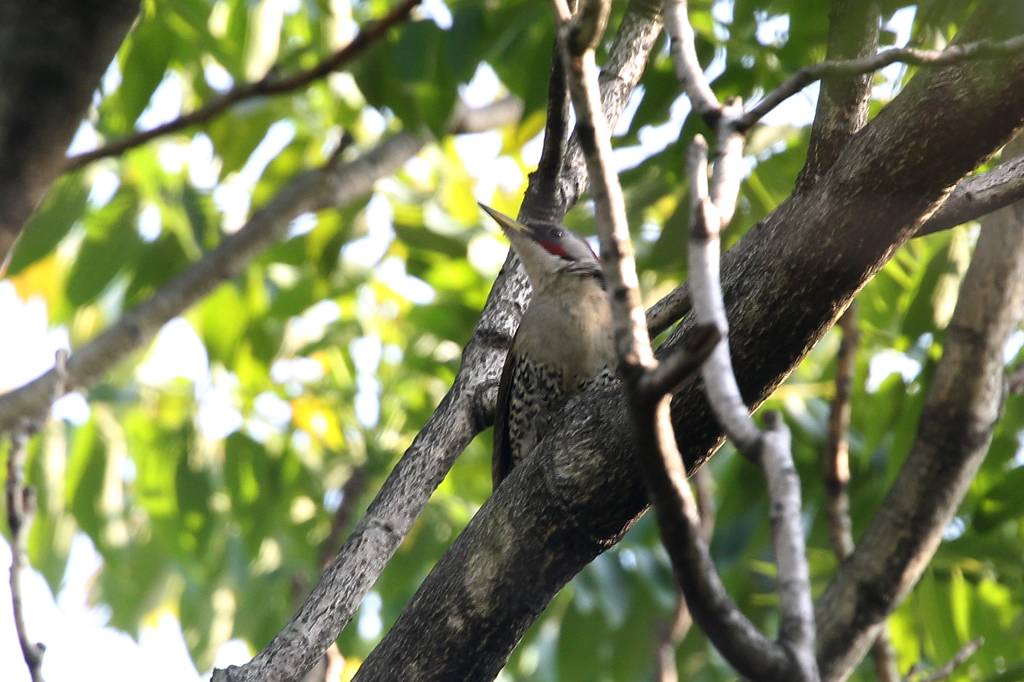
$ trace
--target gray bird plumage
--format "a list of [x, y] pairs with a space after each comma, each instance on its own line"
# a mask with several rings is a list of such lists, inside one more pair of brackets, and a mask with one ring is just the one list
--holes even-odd
[[533, 292], [506, 360], [501, 377], [496, 407], [492, 477], [495, 488], [506, 477], [513, 466], [527, 456], [548, 431], [556, 426], [550, 421], [566, 401], [594, 381], [609, 382], [614, 378], [614, 353], [610, 311], [600, 263], [586, 241], [563, 226], [547, 224], [526, 226], [486, 206], [481, 206], [499, 223], [525, 267]]

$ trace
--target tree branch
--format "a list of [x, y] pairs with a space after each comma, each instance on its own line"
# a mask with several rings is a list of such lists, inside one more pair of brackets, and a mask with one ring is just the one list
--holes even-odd
[[753, 461], [758, 461], [762, 436], [748, 413], [735, 378], [729, 353], [728, 336], [728, 323], [722, 293], [719, 262], [721, 251], [719, 236], [721, 220], [717, 207], [708, 196], [707, 146], [703, 138], [699, 135], [691, 146], [687, 163], [692, 205], [692, 217], [688, 255], [690, 274], [689, 284], [697, 323], [717, 329], [722, 337], [701, 371], [712, 409], [726, 434], [743, 454]]
[[822, 460], [829, 532], [835, 554], [840, 563], [853, 553], [854, 545], [849, 509], [848, 484], [850, 476], [848, 435], [851, 413], [851, 397], [859, 333], [857, 327], [857, 309], [854, 301], [839, 320], [842, 336], [836, 362], [835, 393], [830, 410], [827, 447]]
[[[46, 645], [34, 642], [28, 635], [24, 619], [24, 609], [21, 590], [21, 574], [30, 565], [25, 555], [24, 542], [35, 507], [35, 495], [33, 490], [23, 482], [27, 441], [30, 435], [38, 429], [48, 416], [50, 404], [36, 414], [27, 414], [19, 428], [11, 430], [5, 487], [5, 494], [12, 560], [9, 578], [15, 631], [32, 682], [42, 682], [41, 666]], [[66, 378], [66, 352], [61, 350], [56, 353], [55, 368], [57, 375], [57, 384], [51, 402], [63, 393], [62, 385]]]
[[[740, 649], [742, 631], [756, 628], [747, 622], [742, 629], [728, 627], [728, 623], [747, 620], [736, 608], [707, 623], [699, 616], [704, 608], [693, 600], [685, 581], [681, 584], [689, 606], [698, 622], [730, 663], [743, 675], [760, 679], [797, 680], [818, 680], [814, 656], [814, 616], [801, 522], [800, 486], [792, 460], [789, 432], [779, 418], [770, 418], [768, 432], [761, 434], [749, 416], [733, 372], [728, 346], [728, 325], [719, 274], [720, 241], [719, 232], [723, 224], [718, 207], [710, 198], [707, 183], [707, 147], [699, 135], [691, 146], [688, 161], [689, 184], [693, 206], [688, 259], [696, 322], [718, 329], [723, 337], [702, 368], [702, 376], [709, 401], [716, 418], [738, 449], [751, 459], [761, 462], [768, 484], [782, 618], [778, 646], [765, 640], [758, 648]], [[781, 668], [765, 671], [763, 662], [777, 658], [785, 663]], [[726, 161], [722, 173], [735, 173], [739, 164]], [[717, 184], [738, 190], [739, 182], [718, 180]], [[723, 113], [724, 129], [731, 133], [730, 114]], [[731, 152], [738, 155], [742, 150], [741, 143]], [[734, 206], [735, 196], [725, 200]]]
[[37, 2], [0, 2], [0, 160], [0, 266], [1, 277], [14, 244], [29, 217], [61, 171], [64, 153], [89, 103], [100, 79], [134, 20], [139, 8], [138, 0], [41, 0]]
[[764, 116], [784, 101], [809, 85], [827, 76], [849, 76], [873, 72], [896, 62], [921, 66], [939, 66], [961, 64], [969, 60], [990, 59], [1011, 56], [1024, 51], [1024, 35], [1019, 35], [1002, 41], [984, 40], [968, 43], [954, 44], [941, 51], [912, 48], [890, 48], [870, 57], [840, 61], [827, 61], [801, 69], [749, 109], [737, 123], [740, 130], [748, 130]]
[[721, 113], [721, 105], [711, 88], [700, 65], [695, 46], [695, 35], [688, 16], [687, 0], [666, 0], [665, 5], [666, 30], [670, 40], [670, 52], [677, 76], [691, 102], [693, 109], [711, 126], [715, 126]]
[[352, 41], [312, 67], [287, 75], [278, 75], [281, 66], [273, 65], [259, 81], [241, 84], [218, 96], [200, 108], [147, 130], [134, 133], [91, 150], [67, 157], [64, 161], [63, 173], [73, 171], [97, 160], [119, 155], [154, 139], [214, 119], [233, 106], [250, 99], [285, 94], [301, 89], [339, 69], [387, 35], [391, 28], [407, 19], [420, 0], [404, 0], [382, 18], [362, 28]]
[[[910, 453], [889, 493], [851, 557], [843, 564], [819, 603], [819, 661], [826, 680], [841, 680], [852, 670], [874, 638], [880, 624], [914, 586], [937, 547], [943, 531], [956, 510], [985, 455], [1002, 408], [1003, 392], [1002, 350], [1010, 334], [1020, 323], [1024, 300], [1024, 204], [1017, 204], [988, 217], [966, 276], [948, 331], [943, 357], [936, 370]], [[1024, 150], [1024, 139], [1014, 143], [1016, 155]]]
[[923, 236], [948, 229], [982, 217], [994, 211], [1009, 205], [1024, 198], [1024, 157], [1005, 161], [990, 171], [969, 177], [960, 182], [945, 201], [914, 235]]
[[[676, 649], [686, 636], [693, 624], [693, 619], [687, 606], [685, 598], [677, 583], [676, 588], [676, 604], [674, 616], [665, 629], [656, 649], [655, 673], [654, 682], [678, 682], [678, 674], [675, 657]], [[712, 540], [716, 514], [713, 488], [714, 484], [709, 468], [699, 468], [690, 478], [693, 484], [700, 523], [700, 536], [709, 547]]]
[[[871, 89], [872, 73], [825, 76], [822, 81], [809, 140], [806, 162], [797, 180], [797, 188], [803, 188], [813, 183], [830, 168], [849, 140], [867, 121]], [[829, 21], [829, 30], [826, 60], [833, 61], [867, 57], [877, 52], [880, 26], [880, 10], [878, 0], [832, 0]]]
[[567, 147], [569, 130], [569, 98], [556, 39], [552, 52], [552, 60], [549, 78], [547, 114], [541, 154], [536, 170], [531, 174], [523, 204], [532, 208], [529, 216], [521, 216], [540, 222], [558, 222], [563, 214], [556, 197], [551, 190], [556, 184], [561, 173]]
[[[562, 53], [590, 178], [614, 323], [619, 372], [625, 382], [639, 458], [656, 507], [663, 536], [691, 610], [718, 649], [742, 674], [764, 676], [765, 661], [778, 660], [786, 663], [776, 679], [816, 680], [813, 611], [800, 516], [799, 484], [789, 451], [789, 433], [779, 421], [764, 439], [764, 464], [772, 500], [773, 529], [780, 574], [779, 588], [783, 607], [782, 641], [794, 658], [762, 637], [723, 591], [700, 531], [700, 521], [671, 426], [667, 393], [640, 393], [641, 379], [655, 364], [642, 305], [621, 186], [609, 162], [611, 154], [610, 136], [597, 97], [597, 74], [593, 49], [610, 6], [606, 0], [584, 1], [575, 19], [560, 11]], [[720, 157], [714, 185], [730, 217], [739, 187], [743, 136], [732, 132], [731, 122], [740, 105], [723, 107], [720, 117]], [[695, 211], [694, 236], [703, 233], [703, 241], [712, 244], [717, 256], [721, 212], [709, 201], [707, 183], [705, 149], [697, 138], [698, 157], [690, 179], [691, 192], [706, 210]], [[721, 331], [726, 329], [720, 289], [695, 298], [698, 319]], [[717, 269], [717, 259], [707, 260], [707, 251], [691, 242], [691, 275], [701, 280], [693, 270], [696, 265]], [[704, 379], [713, 400], [711, 360], [705, 360]], [[725, 349], [725, 370], [729, 372], [727, 346], [723, 338], [712, 353]], [[717, 287], [717, 272], [702, 279]], [[732, 409], [715, 410], [720, 419]], [[745, 407], [739, 401], [739, 409], [749, 422]], [[721, 317], [705, 312], [710, 309], [721, 311]], [[713, 600], [701, 601], [705, 595], [713, 595]]]
[[957, 667], [961, 665], [977, 652], [984, 645], [984, 638], [980, 637], [969, 642], [965, 645], [956, 653], [952, 659], [939, 669], [917, 681], [919, 682], [940, 682], [951, 676]]
[[[498, 378], [509, 345], [529, 295], [529, 287], [517, 260], [510, 255], [495, 281], [472, 338], [463, 352], [462, 364], [453, 387], [397, 465], [340, 552], [298, 612], [266, 648], [246, 665], [215, 672], [217, 680], [271, 680], [308, 668], [345, 625], [457, 457], [472, 438], [492, 421]], [[602, 96], [610, 125], [614, 123], [638, 81], [660, 29], [658, 13], [641, 0], [630, 3], [611, 49], [603, 78]], [[578, 143], [570, 141], [556, 184], [551, 189], [559, 218], [573, 204], [587, 185]], [[426, 656], [407, 662], [407, 674], [402, 679], [411, 680], [431, 662]], [[370, 675], [380, 646], [360, 668], [360, 676]], [[398, 658], [388, 659], [385, 679], [395, 679]], [[531, 216], [535, 206], [523, 203], [519, 217]], [[442, 675], [443, 663], [430, 668], [433, 674]], [[481, 666], [494, 664], [490, 659], [478, 662]], [[458, 665], [458, 659], [446, 664]]]
[[[346, 204], [370, 192], [376, 180], [394, 172], [426, 144], [423, 138], [403, 131], [385, 140], [376, 147], [351, 162], [325, 166], [299, 175], [277, 193], [270, 202], [255, 213], [241, 230], [223, 239], [219, 246], [165, 285], [149, 299], [138, 306], [94, 339], [73, 353], [68, 362], [67, 390], [88, 387], [132, 351], [148, 343], [165, 323], [195, 303], [221, 283], [235, 276], [258, 255], [285, 235], [291, 220], [303, 213]], [[50, 402], [57, 376], [52, 370], [25, 385], [0, 396], [0, 431], [10, 429], [22, 415], [36, 412]], [[474, 128], [478, 111], [487, 119], [493, 118], [490, 107], [468, 111], [457, 118], [454, 131]], [[518, 107], [499, 102], [495, 106], [506, 115], [517, 113]]]

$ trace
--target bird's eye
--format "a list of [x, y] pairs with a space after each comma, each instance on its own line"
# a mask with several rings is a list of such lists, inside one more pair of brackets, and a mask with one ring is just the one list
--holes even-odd
[[561, 240], [564, 236], [564, 232], [559, 229], [553, 229], [551, 233], [552, 238], [556, 240]]

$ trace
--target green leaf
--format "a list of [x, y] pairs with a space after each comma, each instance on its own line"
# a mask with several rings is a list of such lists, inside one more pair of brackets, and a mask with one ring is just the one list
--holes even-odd
[[141, 254], [132, 270], [125, 296], [125, 307], [132, 307], [149, 298], [159, 287], [167, 282], [174, 276], [186, 269], [191, 263], [183, 248], [177, 235], [169, 232], [164, 232], [155, 241], [149, 244], [140, 245]]
[[122, 66], [122, 81], [118, 91], [120, 107], [116, 111], [117, 118], [120, 122], [121, 128], [118, 132], [123, 134], [129, 131], [148, 104], [154, 91], [163, 79], [169, 60], [169, 52], [163, 44], [166, 37], [160, 29], [159, 24], [151, 20], [141, 22], [133, 32]]
[[973, 519], [973, 525], [979, 531], [984, 533], [993, 530], [1009, 519], [1018, 517], [1020, 513], [1020, 492], [1024, 486], [1024, 467], [1018, 467], [1002, 474], [997, 483], [985, 493]]
[[60, 181], [39, 210], [34, 213], [16, 244], [8, 270], [9, 277], [16, 275], [30, 265], [49, 254], [81, 216], [86, 206], [89, 188], [84, 182], [82, 174], [73, 174]]
[[136, 227], [136, 218], [138, 203], [136, 192], [122, 187], [109, 204], [86, 218], [86, 237], [70, 270], [66, 284], [67, 299], [73, 306], [81, 306], [94, 300], [110, 283], [117, 274], [137, 257], [142, 246]]
[[275, 102], [263, 99], [250, 102], [235, 108], [229, 113], [216, 119], [208, 126], [207, 131], [222, 162], [219, 177], [224, 178], [242, 168], [252, 153], [264, 138], [271, 124], [280, 118], [280, 111]]
[[97, 543], [101, 540], [104, 524], [99, 509], [107, 463], [107, 452], [94, 421], [90, 421], [76, 432], [69, 458], [66, 479], [66, 495], [71, 510], [82, 529]]
[[434, 22], [428, 20], [412, 22], [403, 27], [396, 41], [379, 45], [364, 57], [353, 71], [360, 88], [369, 103], [380, 108], [389, 107], [402, 121], [406, 128], [415, 131], [424, 125], [439, 137], [444, 134], [454, 105], [460, 73], [465, 73], [465, 65], [461, 63], [456, 71], [451, 70], [452, 62], [466, 59], [466, 54], [453, 50], [446, 54], [447, 33], [438, 28]]
[[236, 286], [232, 283], [226, 283], [218, 288], [204, 300], [199, 310], [199, 330], [211, 359], [218, 361], [227, 366], [233, 366], [234, 355], [249, 322], [248, 310]]
[[465, 239], [439, 233], [425, 226], [410, 226], [396, 223], [394, 227], [397, 236], [400, 241], [414, 248], [433, 251], [451, 258], [466, 259], [467, 244]]

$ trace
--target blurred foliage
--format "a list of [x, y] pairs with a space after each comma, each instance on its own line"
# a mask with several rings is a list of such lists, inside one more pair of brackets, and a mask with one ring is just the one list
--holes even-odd
[[[154, 348], [122, 365], [88, 392], [88, 418], [53, 424], [33, 442], [28, 475], [41, 497], [29, 544], [30, 560], [58, 591], [74, 533], [86, 534], [105, 562], [93, 585], [93, 599], [109, 606], [112, 625], [134, 634], [156, 610], [175, 613], [200, 671], [229, 637], [262, 647], [285, 621], [316, 577], [336, 508], [345, 504], [355, 519], [447, 389], [506, 247], [476, 211], [475, 198], [514, 213], [538, 150], [553, 33], [548, 7], [524, 0], [439, 2], [366, 53], [352, 67], [291, 95], [249, 100], [210, 122], [67, 175], [54, 187], [20, 243], [9, 272], [21, 296], [45, 299], [51, 324], [66, 326], [73, 345], [83, 344], [221, 241], [298, 172], [324, 159], [344, 130], [355, 139], [354, 156], [398, 128], [429, 129], [440, 137], [396, 176], [378, 183], [372, 197], [297, 220], [289, 236], [183, 316], [197, 347]], [[196, 108], [230, 85], [258, 78], [274, 63], [283, 72], [311, 65], [389, 7], [381, 0], [179, 0], [170, 4], [149, 1], [111, 68], [79, 137], [83, 148]], [[984, 635], [986, 644], [955, 679], [987, 679], [1024, 663], [1024, 526], [1020, 503], [1024, 399], [1009, 399], [991, 452], [921, 584], [890, 621], [901, 666], [942, 664], [970, 639]], [[862, 292], [852, 435], [853, 528], [863, 530], [907, 453], [972, 246], [971, 227], [910, 242]], [[645, 680], [653, 675], [654, 651], [676, 599], [668, 565], [651, 520], [645, 517], [618, 547], [598, 559], [553, 601], [513, 655], [503, 676], [508, 680]], [[669, 114], [685, 106], [665, 50], [655, 57], [614, 143], [632, 158], [622, 176], [646, 291], [651, 301], [684, 278], [686, 204], [680, 149], [704, 124]], [[701, 58], [712, 66], [718, 95], [751, 98], [824, 55], [828, 15], [817, 0], [691, 2]], [[339, 643], [343, 655], [356, 663], [370, 651], [441, 554], [489, 494], [489, 434], [482, 435], [458, 461]], [[712, 462], [719, 507], [713, 550], [728, 587], [747, 613], [770, 633], [777, 626], [767, 507], [759, 472], [727, 449]], [[838, 338], [833, 331], [769, 402], [788, 416], [803, 482], [814, 589], [820, 593], [836, 566], [824, 521], [819, 457], [824, 445]], [[767, 123], [751, 136], [745, 181], [730, 243], [788, 196], [806, 153], [809, 104], [788, 121]], [[515, 93], [527, 106], [521, 123], [490, 134], [454, 139], [442, 135], [459, 91], [480, 99]], [[962, 2], [886, 2], [886, 22], [898, 11], [919, 45], [942, 45], [962, 18]], [[728, 680], [733, 674], [695, 629], [678, 648], [679, 673], [689, 680]], [[874, 112], [906, 81], [906, 68], [890, 84], [879, 75]], [[369, 481], [359, 499], [343, 499], [340, 488], [357, 472]], [[568, 224], [592, 235], [588, 207], [570, 213]], [[203, 372], [184, 376], [173, 367], [184, 356], [197, 356]], [[854, 679], [872, 678], [866, 662]]]

